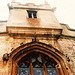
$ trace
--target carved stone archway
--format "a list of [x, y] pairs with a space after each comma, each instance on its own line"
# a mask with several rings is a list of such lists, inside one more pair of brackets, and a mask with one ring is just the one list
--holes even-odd
[[[58, 75], [70, 75], [70, 71], [67, 65], [64, 54], [61, 53], [61, 52], [54, 48], [50, 45], [44, 44], [46, 43], [36, 42], [30, 42], [32, 43], [28, 43], [21, 46], [14, 50], [10, 53], [9, 64], [9, 75], [17, 75], [17, 62], [23, 58], [25, 56], [30, 53], [35, 52], [39, 52], [46, 55], [52, 59], [57, 63], [56, 68]], [[33, 74], [34, 73], [30, 74], [33, 75]], [[43, 74], [46, 75], [48, 74]]]

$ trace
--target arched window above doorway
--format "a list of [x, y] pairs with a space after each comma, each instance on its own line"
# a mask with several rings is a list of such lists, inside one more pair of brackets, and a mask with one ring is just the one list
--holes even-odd
[[[46, 55], [43, 54], [38, 52], [33, 52], [25, 56], [20, 60], [19, 60], [18, 64], [19, 68], [18, 71], [19, 75], [23, 75], [21, 74], [25, 75], [57, 75], [57, 72], [55, 66], [56, 65], [58, 64], [51, 58]], [[32, 71], [31, 72], [31, 70], [32, 70]], [[33, 71], [33, 74], [32, 73]]]
[[[9, 66], [9, 71], [10, 71], [9, 75], [18, 75], [19, 73], [19, 69], [23, 64], [24, 63], [27, 67], [25, 68], [29, 68], [28, 72], [29, 70], [29, 75], [34, 75], [34, 73], [33, 68], [38, 67], [36, 68], [41, 68], [38, 66], [40, 66], [39, 62], [38, 65], [36, 62], [36, 67], [33, 63], [37, 61], [36, 60], [36, 57], [38, 61], [42, 63], [41, 65], [43, 65], [41, 67], [43, 71], [43, 74], [45, 75], [49, 75], [55, 73], [54, 72], [59, 75], [67, 75], [68, 74], [69, 75], [70, 73], [69, 67], [67, 70], [66, 67], [68, 67], [67, 63], [66, 63], [64, 58], [64, 54], [60, 53], [62, 52], [56, 49], [51, 45], [48, 45], [44, 43], [35, 41], [33, 42], [31, 42], [23, 45], [14, 50], [10, 53], [9, 64], [10, 68]], [[51, 68], [56, 68], [54, 70], [50, 71]], [[48, 69], [49, 67], [49, 71]], [[10, 70], [11, 68], [11, 72]], [[53, 73], [51, 73], [52, 71]]]

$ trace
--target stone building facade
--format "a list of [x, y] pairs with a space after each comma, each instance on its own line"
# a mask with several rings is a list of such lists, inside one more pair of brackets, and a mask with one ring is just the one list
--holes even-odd
[[[36, 5], [31, 3], [25, 4], [21, 4], [17, 2], [12, 2], [11, 5], [8, 5], [9, 9], [9, 16], [8, 21], [0, 21], [0, 75], [24, 75], [20, 73], [23, 73], [27, 75], [75, 75], [75, 31], [74, 29], [70, 29], [67, 24], [65, 24], [59, 23], [54, 14], [51, 8], [48, 3], [46, 3], [42, 5]], [[38, 70], [39, 73], [33, 72], [37, 70]], [[54, 74], [54, 67], [55, 69], [56, 74]], [[20, 71], [24, 69], [24, 72], [20, 72]], [[53, 68], [49, 67], [47, 66], [53, 66]], [[53, 71], [49, 72], [47, 72], [51, 70]], [[37, 64], [37, 68], [36, 66]], [[25, 67], [22, 67], [23, 66]], [[25, 71], [26, 70], [28, 71]], [[26, 73], [27, 72], [29, 73]]]

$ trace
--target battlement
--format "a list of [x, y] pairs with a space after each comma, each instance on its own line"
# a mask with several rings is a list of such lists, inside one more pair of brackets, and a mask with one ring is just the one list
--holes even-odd
[[19, 2], [13, 2], [10, 4], [8, 4], [9, 9], [13, 8], [11, 9], [15, 8], [16, 9], [30, 9], [28, 8], [33, 9], [34, 9], [41, 10], [39, 9], [44, 10], [52, 10], [49, 4], [45, 4], [37, 5], [33, 3], [30, 3], [22, 4]]

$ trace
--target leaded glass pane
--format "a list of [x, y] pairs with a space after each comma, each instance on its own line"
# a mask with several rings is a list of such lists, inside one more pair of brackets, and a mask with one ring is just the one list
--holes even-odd
[[40, 66], [36, 64], [35, 67], [40, 67]]
[[32, 63], [35, 62], [35, 58], [32, 58]]
[[19, 68], [19, 75], [29, 75], [29, 68]]
[[54, 66], [51, 65], [46, 66], [50, 68]]
[[28, 67], [23, 63], [24, 64], [20, 67], [23, 68]]
[[56, 68], [47, 68], [48, 75], [57, 75], [57, 73]]
[[33, 68], [34, 74], [35, 75], [43, 75], [43, 69], [41, 68]]
[[42, 62], [40, 57], [37, 58], [39, 62]]

